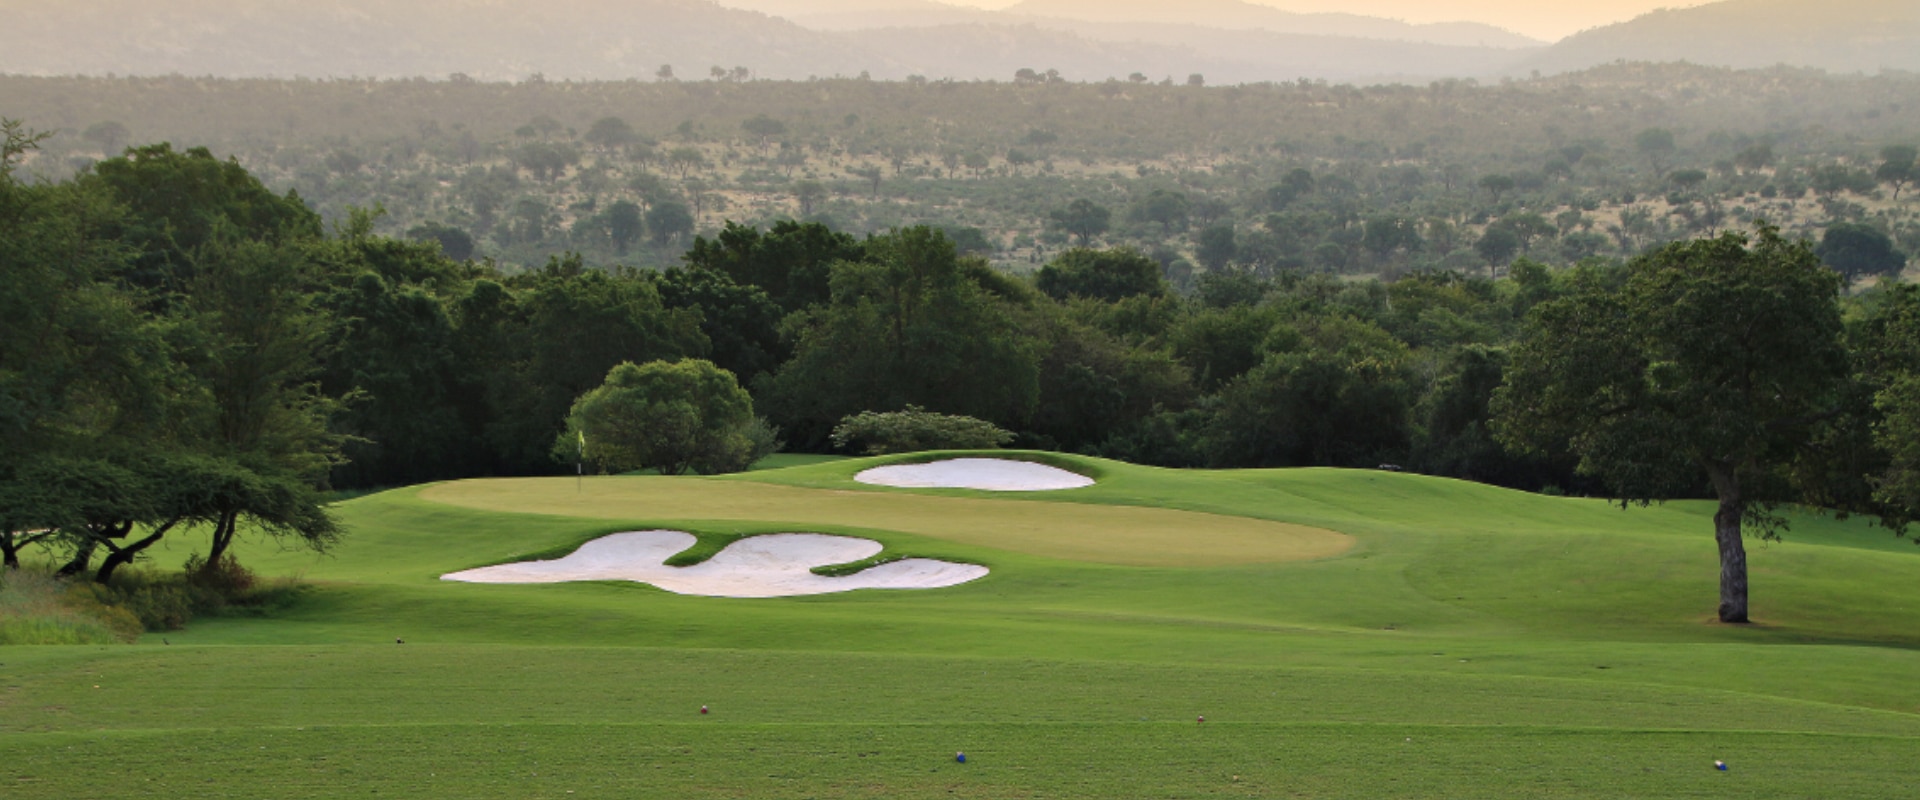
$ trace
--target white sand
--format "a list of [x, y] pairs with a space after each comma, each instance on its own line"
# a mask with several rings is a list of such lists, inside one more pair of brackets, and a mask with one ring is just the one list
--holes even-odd
[[853, 477], [858, 483], [905, 488], [960, 488], [995, 491], [1048, 491], [1080, 488], [1093, 485], [1094, 479], [1065, 470], [1037, 463], [1005, 459], [983, 458], [960, 458], [921, 464], [893, 465], [864, 470]]
[[731, 544], [706, 562], [688, 567], [669, 567], [663, 561], [695, 544], [695, 536], [675, 531], [644, 531], [613, 534], [587, 543], [561, 559], [500, 565], [442, 575], [443, 580], [477, 583], [548, 583], [601, 580], [624, 580], [647, 583], [677, 594], [721, 597], [754, 598], [823, 594], [864, 589], [928, 589], [959, 585], [987, 575], [986, 567], [924, 559], [906, 559], [879, 565], [849, 576], [827, 577], [809, 572], [814, 567], [858, 561], [880, 553], [883, 545], [867, 539], [816, 534], [776, 534], [750, 537]]

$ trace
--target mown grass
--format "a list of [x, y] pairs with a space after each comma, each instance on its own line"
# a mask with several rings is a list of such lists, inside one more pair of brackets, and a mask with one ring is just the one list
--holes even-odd
[[[253, 544], [244, 557], [265, 575], [300, 575], [315, 588], [273, 618], [215, 619], [135, 647], [8, 648], [0, 654], [0, 776], [9, 796], [54, 797], [111, 785], [116, 796], [447, 796], [920, 797], [1893, 797], [1909, 791], [1920, 718], [1920, 548], [1859, 523], [1801, 516], [1786, 541], [1753, 548], [1756, 626], [1712, 624], [1715, 567], [1708, 508], [1689, 503], [1625, 511], [1596, 500], [1550, 498], [1437, 479], [1359, 471], [1179, 472], [1084, 460], [1095, 488], [1037, 495], [869, 489], [850, 476], [886, 458], [820, 463], [726, 478], [606, 478], [584, 482], [473, 482], [390, 492], [341, 504], [351, 536], [325, 558]], [[887, 551], [987, 564], [992, 574], [961, 587], [758, 600], [683, 597], [631, 582], [499, 587], [438, 581], [445, 571], [565, 552], [608, 531], [687, 529], [715, 538], [797, 530], [875, 538]], [[1222, 539], [1201, 521], [1249, 519], [1245, 542], [1325, 528], [1353, 538], [1343, 554], [1309, 560], [1213, 558], [1186, 554]], [[1044, 540], [1075, 529], [1078, 551]], [[195, 543], [179, 541], [161, 557], [182, 559]], [[1106, 537], [1088, 519], [1132, 528]]]

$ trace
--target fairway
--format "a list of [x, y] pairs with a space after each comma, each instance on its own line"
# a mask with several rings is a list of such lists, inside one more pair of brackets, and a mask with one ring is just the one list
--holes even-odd
[[[314, 588], [274, 617], [209, 619], [128, 647], [35, 647], [0, 652], [0, 784], [11, 798], [72, 798], [80, 775], [130, 797], [278, 797], [1107, 798], [1302, 797], [1306, 798], [1897, 797], [1910, 790], [1920, 710], [1920, 548], [1862, 524], [1797, 514], [1786, 541], [1753, 548], [1756, 626], [1710, 623], [1715, 575], [1709, 508], [1688, 502], [1627, 511], [1598, 500], [1542, 497], [1449, 480], [1352, 470], [1176, 471], [1034, 453], [1098, 479], [1092, 488], [1028, 494], [862, 487], [851, 476], [886, 460], [826, 461], [721, 478], [622, 477], [464, 481], [391, 491], [341, 504], [349, 538], [324, 557], [253, 541], [242, 556], [264, 574], [299, 575]], [[887, 557], [922, 556], [991, 567], [985, 578], [948, 588], [751, 599], [682, 596], [626, 581], [487, 586], [439, 580], [448, 571], [560, 556], [613, 531], [688, 530], [722, 543], [765, 532], [815, 532], [872, 539]], [[158, 556], [173, 564], [194, 550], [185, 538]]]

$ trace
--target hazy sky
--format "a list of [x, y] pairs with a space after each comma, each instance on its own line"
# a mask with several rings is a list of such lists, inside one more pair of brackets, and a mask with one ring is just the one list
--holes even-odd
[[[1474, 21], [1492, 24], [1551, 42], [1586, 28], [1623, 21], [1658, 8], [1681, 8], [1705, 4], [1708, 0], [1247, 0], [1296, 12], [1342, 12], [1401, 19], [1410, 22]], [[1000, 8], [1012, 5], [1019, 0], [944, 0], [951, 3], [987, 8]]]

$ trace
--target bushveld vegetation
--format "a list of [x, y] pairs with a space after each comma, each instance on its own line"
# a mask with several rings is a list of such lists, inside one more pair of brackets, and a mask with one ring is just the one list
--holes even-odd
[[1128, 245], [1156, 259], [1184, 289], [1201, 270], [1228, 265], [1266, 275], [1297, 271], [1394, 276], [1421, 269], [1502, 270], [1520, 255], [1561, 265], [1594, 256], [1626, 258], [1658, 245], [1766, 217], [1792, 236], [1820, 237], [1832, 224], [1864, 224], [1909, 255], [1920, 247], [1908, 186], [1920, 117], [1920, 80], [1898, 73], [1856, 78], [1785, 68], [1739, 71], [1682, 65], [1621, 64], [1547, 78], [1486, 85], [1465, 81], [1363, 86], [1308, 82], [1207, 87], [1140, 81], [1077, 84], [1042, 76], [1001, 82], [764, 81], [734, 80], [482, 83], [462, 80], [322, 81], [0, 77], [0, 106], [57, 132], [31, 168], [56, 179], [137, 142], [168, 141], [233, 157], [277, 191], [295, 190], [332, 223], [356, 208], [386, 207], [377, 231], [439, 239], [454, 258], [490, 258], [507, 268], [539, 268], [554, 251], [579, 251], [591, 265], [672, 266], [695, 234], [711, 234], [729, 220], [764, 229], [780, 219], [815, 221], [861, 235], [922, 223], [948, 231], [961, 247], [1006, 267], [1037, 268], [1067, 246]]

